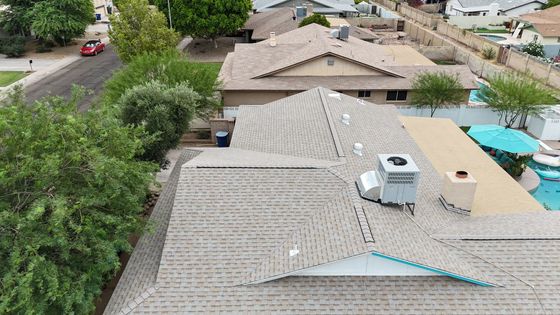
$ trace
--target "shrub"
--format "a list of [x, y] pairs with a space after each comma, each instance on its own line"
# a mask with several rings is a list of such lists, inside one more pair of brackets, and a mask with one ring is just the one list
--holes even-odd
[[330, 23], [326, 18], [326, 17], [320, 14], [314, 13], [314, 14], [305, 18], [300, 22], [299, 27], [303, 27], [304, 26], [315, 23], [326, 27], [330, 27]]
[[103, 98], [105, 104], [113, 104], [117, 103], [126, 90], [153, 80], [156, 80], [171, 87], [187, 82], [191, 88], [201, 96], [197, 103], [195, 115], [200, 118], [205, 118], [221, 105], [214, 97], [215, 92], [218, 87], [217, 79], [218, 71], [215, 64], [194, 63], [189, 61], [175, 50], [170, 50], [163, 54], [146, 53], [135, 58], [122, 69], [116, 72], [113, 76], [106, 84]]
[[21, 36], [10, 36], [12, 37], [0, 38], [0, 53], [7, 55], [9, 57], [18, 57], [22, 56], [25, 52], [25, 38]]
[[163, 168], [168, 162], [165, 157], [168, 151], [176, 147], [179, 143], [181, 136], [187, 131], [196, 111], [197, 103], [201, 98], [186, 82], [170, 87], [157, 81], [152, 81], [127, 90], [118, 103], [121, 110], [121, 118], [124, 123], [136, 126], [143, 126], [147, 133], [144, 143], [144, 152], [138, 156], [139, 159], [159, 163]]
[[490, 60], [495, 58], [496, 56], [496, 52], [492, 47], [488, 46], [489, 47], [484, 47], [481, 52], [484, 59]]
[[533, 41], [523, 47], [522, 51], [533, 56], [538, 57], [545, 57], [544, 46], [540, 43], [536, 41]]

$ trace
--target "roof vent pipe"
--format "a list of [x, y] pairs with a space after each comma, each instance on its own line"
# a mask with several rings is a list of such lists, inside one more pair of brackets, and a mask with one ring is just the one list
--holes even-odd
[[353, 153], [359, 156], [361, 156], [363, 155], [362, 151], [363, 149], [363, 145], [360, 143], [355, 143], [353, 146]]
[[270, 36], [269, 43], [271, 47], [276, 47], [277, 45], [276, 39], [275, 32], [270, 32]]
[[293, 257], [299, 254], [299, 252], [297, 244], [295, 244], [294, 248], [289, 251], [289, 257]]
[[341, 122], [346, 125], [349, 125], [350, 123], [350, 115], [346, 114], [342, 114], [341, 118]]

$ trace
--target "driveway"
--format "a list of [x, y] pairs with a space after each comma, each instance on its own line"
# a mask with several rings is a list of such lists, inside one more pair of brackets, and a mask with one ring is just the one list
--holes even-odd
[[103, 87], [104, 82], [111, 77], [113, 71], [121, 67], [122, 63], [114, 51], [112, 46], [108, 45], [103, 53], [97, 56], [87, 57], [82, 57], [77, 61], [26, 87], [25, 90], [26, 97], [28, 101], [34, 101], [42, 97], [49, 95], [58, 95], [68, 98], [71, 93], [72, 84], [80, 85], [92, 90], [94, 94], [87, 97], [79, 103], [79, 110], [83, 111], [88, 109], [92, 102], [99, 94]]

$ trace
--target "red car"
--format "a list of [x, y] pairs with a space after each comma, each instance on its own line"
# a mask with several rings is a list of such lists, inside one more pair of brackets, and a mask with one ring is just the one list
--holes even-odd
[[99, 40], [90, 40], [83, 45], [80, 50], [81, 55], [96, 55], [101, 52], [103, 52], [105, 48], [105, 44]]

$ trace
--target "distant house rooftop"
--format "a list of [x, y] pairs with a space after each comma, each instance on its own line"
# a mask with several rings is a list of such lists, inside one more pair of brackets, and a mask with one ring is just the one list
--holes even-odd
[[[493, 3], [498, 3], [500, 11], [508, 11], [515, 8], [523, 6], [530, 3], [537, 2], [542, 4], [546, 4], [546, 0], [494, 0], [490, 1], [486, 0], [457, 0], [462, 7], [466, 11], [473, 10], [477, 11], [483, 8], [488, 6]], [[456, 10], [460, 10], [460, 8], [455, 8]]]
[[348, 13], [359, 13], [353, 6], [354, 4], [354, 0], [310, 0], [306, 1], [296, 0], [298, 1], [290, 0], [253, 0], [253, 10], [260, 12], [282, 7], [289, 7], [300, 6], [304, 6], [309, 3], [313, 5], [313, 12], [321, 14], [337, 14], [344, 15]]
[[560, 37], [560, 7], [559, 5], [540, 11], [528, 14], [521, 15], [519, 18], [522, 21], [530, 23], [537, 31], [540, 34], [544, 37]]
[[[560, 308], [560, 275], [557, 271], [560, 263], [560, 212], [546, 211], [479, 216], [460, 214], [446, 210], [439, 200], [441, 176], [398, 118], [397, 110], [391, 105], [375, 105], [323, 88], [314, 89], [262, 106], [242, 106], [230, 148], [188, 149], [181, 157], [152, 214], [153, 231], [142, 236], [111, 298], [105, 314], [264, 313], [305, 314], [309, 313], [444, 314], [553, 314]], [[414, 215], [402, 206], [388, 206], [361, 198], [355, 183], [360, 174], [375, 169], [380, 153], [410, 155], [421, 174]], [[352, 152], [356, 142], [364, 144], [360, 156]], [[349, 124], [339, 121], [343, 113], [350, 116]]]
[[[287, 95], [286, 93], [301, 92], [317, 86], [323, 86], [346, 93], [356, 93], [360, 91], [370, 91], [371, 100], [381, 105], [390, 99], [384, 95], [390, 90], [410, 90], [415, 76], [424, 72], [445, 72], [458, 76], [465, 89], [465, 99], [468, 99], [468, 90], [479, 89], [474, 77], [467, 65], [438, 66], [408, 45], [380, 45], [367, 42], [350, 36], [345, 40], [332, 37], [331, 29], [315, 24], [311, 24], [277, 36], [273, 40], [269, 39], [253, 44], [236, 44], [234, 51], [228, 54], [220, 71], [220, 78], [223, 82], [222, 93], [226, 106], [254, 104], [263, 104]], [[246, 91], [259, 92], [261, 96], [249, 96]]]

